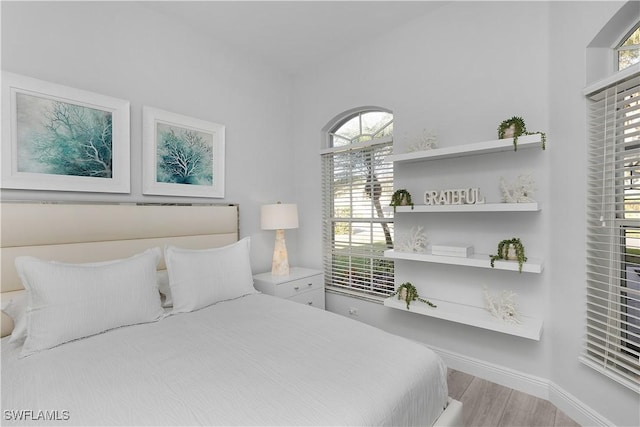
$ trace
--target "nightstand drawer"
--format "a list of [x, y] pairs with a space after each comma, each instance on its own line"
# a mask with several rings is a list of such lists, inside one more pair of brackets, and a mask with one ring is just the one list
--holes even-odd
[[312, 269], [296, 267], [292, 267], [288, 276], [279, 276], [271, 274], [270, 272], [260, 273], [253, 276], [255, 289], [259, 291], [267, 294], [324, 309], [325, 305], [324, 284], [324, 275], [322, 271]]
[[274, 295], [278, 297], [287, 298], [305, 293], [314, 290], [323, 289], [324, 284], [322, 274], [303, 278], [280, 284], [276, 286]]
[[299, 295], [297, 295], [287, 298], [292, 301], [322, 309], [324, 309], [325, 305], [325, 297], [323, 289], [316, 289], [316, 290], [305, 292]]

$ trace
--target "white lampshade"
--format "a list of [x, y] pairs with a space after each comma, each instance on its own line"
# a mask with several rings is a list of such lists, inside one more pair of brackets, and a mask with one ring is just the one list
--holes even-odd
[[266, 230], [291, 229], [298, 228], [299, 225], [298, 220], [297, 204], [288, 204], [276, 203], [278, 204], [261, 205], [261, 229]]

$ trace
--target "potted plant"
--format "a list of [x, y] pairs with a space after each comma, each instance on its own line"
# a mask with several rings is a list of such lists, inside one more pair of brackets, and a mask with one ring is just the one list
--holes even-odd
[[392, 196], [390, 206], [394, 206], [394, 213], [397, 206], [411, 206], [413, 210], [414, 205], [412, 201], [411, 194], [405, 189], [399, 189], [394, 192]]
[[498, 128], [498, 139], [513, 138], [514, 151], [517, 151], [517, 145], [518, 137], [522, 135], [527, 135], [540, 134], [542, 142], [542, 149], [546, 150], [546, 134], [543, 132], [527, 132], [526, 125], [522, 117], [514, 116], [503, 121], [502, 121]]
[[413, 286], [410, 282], [406, 282], [399, 286], [399, 287], [391, 296], [399, 295], [397, 299], [406, 301], [406, 307], [408, 311], [411, 301], [419, 301], [424, 303], [434, 308], [437, 306], [429, 301], [422, 298], [418, 295], [418, 292], [414, 285]]
[[493, 269], [495, 260], [517, 260], [519, 264], [519, 271], [521, 274], [523, 264], [527, 261], [527, 257], [525, 255], [525, 250], [520, 238], [513, 238], [511, 239], [506, 239], [499, 242], [498, 246], [497, 255], [490, 255], [491, 265]]

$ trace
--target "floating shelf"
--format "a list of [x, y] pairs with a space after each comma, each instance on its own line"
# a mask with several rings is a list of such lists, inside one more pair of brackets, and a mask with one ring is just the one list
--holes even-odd
[[[406, 163], [468, 156], [507, 151], [514, 151], [513, 138], [508, 138], [489, 141], [446, 147], [423, 151], [419, 151], [401, 154], [397, 154], [386, 156], [385, 160], [400, 163]], [[522, 149], [535, 148], [542, 149], [542, 136], [539, 134], [523, 135], [519, 137], [517, 145], [518, 151]]]
[[521, 324], [515, 324], [507, 323], [495, 318], [484, 308], [449, 302], [430, 299], [438, 308], [433, 308], [417, 301], [412, 302], [410, 306], [410, 310], [406, 310], [406, 303], [402, 300], [398, 300], [395, 295], [384, 300], [384, 306], [403, 311], [463, 324], [529, 339], [539, 341], [541, 336], [543, 322], [541, 320], [529, 317], [521, 317]]
[[[427, 253], [405, 252], [391, 249], [383, 251], [386, 258], [443, 264], [485, 268], [493, 268], [497, 270], [519, 271], [518, 261], [512, 261], [496, 260], [494, 263], [495, 267], [491, 267], [490, 262], [490, 255], [475, 253], [468, 257], [461, 257], [434, 255]], [[544, 266], [542, 260], [528, 257], [528, 261], [523, 264], [522, 268], [522, 272], [535, 273], [542, 273]]]
[[396, 206], [396, 213], [413, 213], [436, 212], [532, 212], [541, 210], [537, 202], [531, 203], [489, 203], [471, 204], [449, 205], [414, 205], [413, 208], [410, 206]]

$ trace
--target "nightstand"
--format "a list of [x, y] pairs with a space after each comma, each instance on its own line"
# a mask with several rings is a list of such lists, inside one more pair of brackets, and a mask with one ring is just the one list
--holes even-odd
[[325, 307], [324, 280], [322, 271], [296, 267], [291, 267], [289, 276], [275, 276], [268, 272], [254, 275], [254, 286], [257, 290], [267, 294], [324, 309]]

